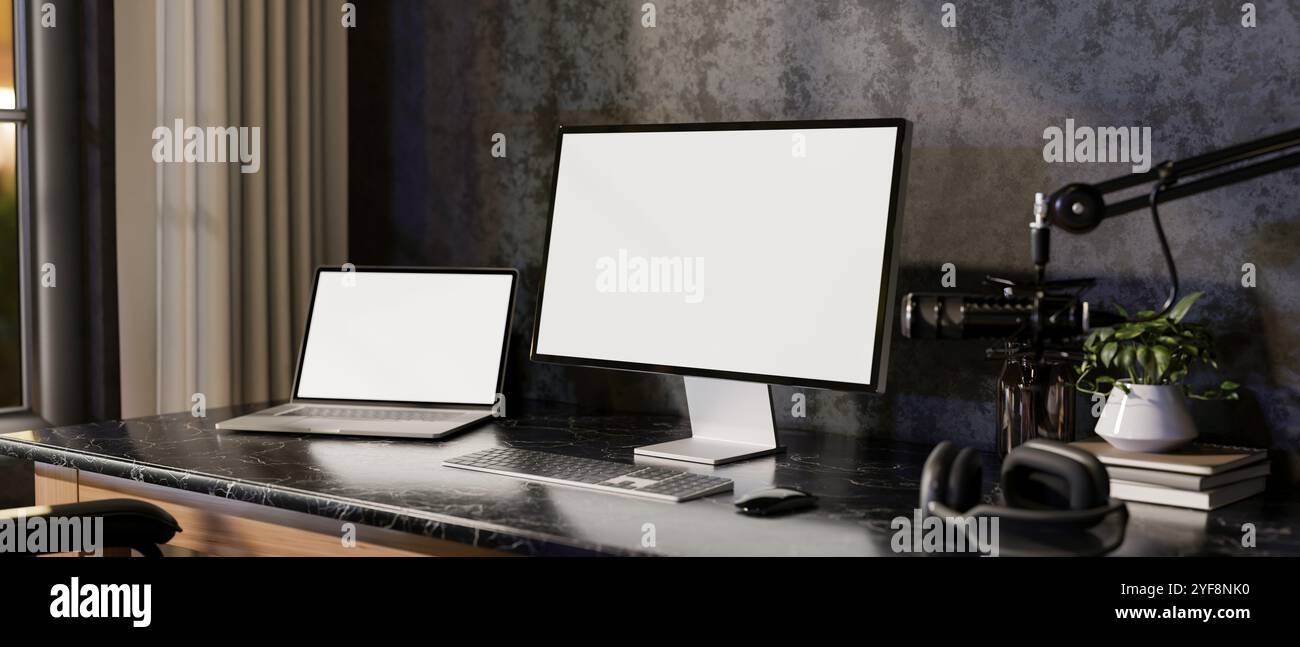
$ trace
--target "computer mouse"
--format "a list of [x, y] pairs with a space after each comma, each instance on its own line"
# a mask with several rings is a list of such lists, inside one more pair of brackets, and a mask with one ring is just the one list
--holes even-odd
[[735, 502], [738, 511], [746, 515], [761, 516], [773, 516], [810, 508], [816, 505], [817, 497], [797, 489], [781, 487], [756, 490], [739, 497]]

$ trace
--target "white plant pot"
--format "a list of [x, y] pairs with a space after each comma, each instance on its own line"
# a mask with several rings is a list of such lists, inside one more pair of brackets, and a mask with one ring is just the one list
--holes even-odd
[[1160, 453], [1172, 451], [1194, 440], [1198, 435], [1195, 424], [1188, 411], [1186, 397], [1179, 385], [1129, 385], [1127, 394], [1118, 387], [1112, 389], [1096, 428], [1096, 433], [1116, 448], [1127, 451]]

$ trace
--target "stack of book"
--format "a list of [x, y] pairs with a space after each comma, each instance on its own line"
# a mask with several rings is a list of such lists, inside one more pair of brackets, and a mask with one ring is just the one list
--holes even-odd
[[1212, 510], [1263, 492], [1269, 469], [1267, 450], [1220, 446], [1207, 444], [1193, 444], [1176, 452], [1165, 454], [1133, 452], [1118, 450], [1101, 439], [1095, 438], [1072, 444], [1095, 455], [1106, 467], [1110, 481], [1110, 495], [1118, 499], [1204, 510]]

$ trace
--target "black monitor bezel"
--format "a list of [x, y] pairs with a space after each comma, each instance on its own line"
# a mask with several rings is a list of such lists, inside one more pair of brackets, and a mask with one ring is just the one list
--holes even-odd
[[[324, 273], [342, 273], [345, 267], [341, 266], [319, 266], [316, 270], [312, 285], [311, 298], [299, 351], [291, 394], [291, 401], [297, 403], [346, 403], [381, 406], [397, 406], [411, 408], [444, 408], [455, 407], [471, 409], [488, 409], [496, 404], [392, 400], [372, 400], [300, 397], [298, 393], [308, 339], [310, 332], [318, 284]], [[509, 341], [514, 319], [515, 303], [519, 282], [519, 272], [512, 268], [426, 267], [400, 266], [354, 266], [350, 271], [361, 273], [452, 274], [508, 275], [511, 281], [496, 384], [496, 395], [502, 395], [509, 350]], [[447, 316], [456, 316], [456, 312], [448, 312]]]
[[[892, 300], [897, 272], [897, 228], [902, 209], [902, 196], [910, 148], [911, 123], [904, 118], [832, 119], [831, 120], [615, 125], [560, 126], [557, 132], [543, 260], [537, 291], [536, 308], [534, 312], [530, 356], [533, 361], [555, 364], [747, 381], [781, 385], [862, 392], [883, 392], [885, 364], [893, 313]], [[564, 134], [715, 131], [754, 130], [802, 130], [828, 128], [896, 128], [896, 138], [881, 276], [881, 283], [871, 376], [868, 384], [762, 374], [541, 354], [537, 350], [553, 223]]]

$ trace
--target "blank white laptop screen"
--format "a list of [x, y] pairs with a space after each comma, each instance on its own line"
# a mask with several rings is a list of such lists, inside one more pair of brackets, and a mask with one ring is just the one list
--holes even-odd
[[317, 285], [295, 396], [299, 398], [491, 405], [495, 401], [515, 275], [511, 273], [345, 272], [321, 271]]
[[535, 351], [539, 355], [871, 385], [885, 263], [898, 128], [878, 127], [647, 132], [565, 132], [562, 137]]

